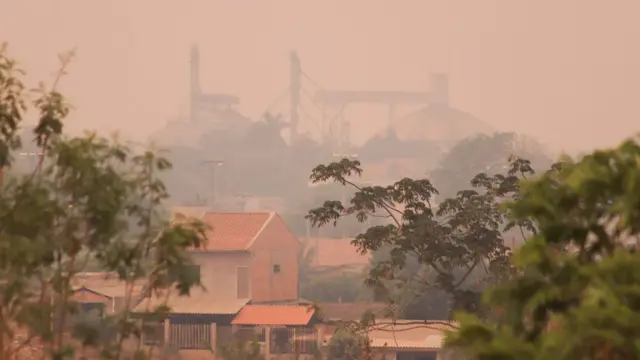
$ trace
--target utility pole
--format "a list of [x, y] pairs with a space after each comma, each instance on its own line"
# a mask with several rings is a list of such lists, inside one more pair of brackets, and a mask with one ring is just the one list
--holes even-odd
[[216, 194], [215, 185], [215, 181], [216, 167], [219, 167], [224, 165], [224, 161], [218, 160], [207, 160], [202, 162], [203, 165], [210, 165], [211, 167], [211, 191], [210, 208], [213, 210], [215, 206], [215, 198]]

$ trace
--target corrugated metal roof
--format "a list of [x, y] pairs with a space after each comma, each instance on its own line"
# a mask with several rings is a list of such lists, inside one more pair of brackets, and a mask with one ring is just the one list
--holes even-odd
[[275, 213], [264, 212], [246, 213], [226, 213], [206, 212], [203, 217], [203, 222], [210, 227], [206, 234], [207, 242], [204, 247], [204, 251], [238, 251], [247, 250], [258, 236], [262, 230], [269, 222], [274, 217]]
[[372, 348], [379, 348], [383, 347], [392, 348], [414, 348], [440, 350], [442, 347], [445, 335], [444, 330], [454, 330], [457, 324], [453, 322], [398, 320], [394, 323], [384, 324], [374, 326], [368, 333]]
[[293, 325], [303, 326], [309, 324], [315, 312], [314, 308], [307, 306], [267, 305], [246, 305], [237, 315], [232, 322], [232, 324], [241, 325]]
[[166, 294], [153, 294], [151, 297], [143, 299], [133, 310], [139, 312], [153, 311], [160, 306], [165, 305], [169, 307], [171, 313], [180, 314], [236, 314], [242, 307], [248, 303], [249, 299], [221, 299], [202, 289], [192, 289], [190, 296], [181, 296], [174, 292], [167, 298]]
[[84, 288], [107, 297], [111, 298], [131, 296], [134, 298], [139, 297], [144, 291], [146, 287], [146, 280], [138, 280], [134, 281], [131, 288], [129, 288], [127, 283], [119, 279], [119, 277], [116, 273], [106, 272], [96, 272], [94, 273], [82, 273], [75, 275], [71, 281], [71, 285], [74, 290], [79, 290]]

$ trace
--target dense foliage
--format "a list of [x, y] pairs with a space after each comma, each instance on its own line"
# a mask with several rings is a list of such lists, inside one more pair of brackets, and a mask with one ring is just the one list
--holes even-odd
[[519, 275], [502, 284], [488, 295], [488, 304], [499, 316], [499, 322], [486, 322], [469, 315], [460, 315], [461, 329], [449, 337], [448, 344], [466, 355], [468, 359], [608, 359], [636, 359], [640, 357], [640, 347], [637, 339], [640, 335], [640, 254], [636, 251], [640, 226], [640, 145], [636, 138], [625, 142], [615, 149], [596, 151], [576, 162], [567, 162], [560, 172], [544, 175], [523, 185], [520, 198], [508, 206], [515, 220], [534, 220], [538, 232], [518, 251], [515, 262]]
[[353, 332], [342, 329], [338, 329], [332, 336], [328, 345], [327, 360], [354, 360], [359, 359], [362, 353], [364, 340], [361, 336], [357, 335]]
[[259, 342], [253, 340], [251, 341], [235, 341], [227, 346], [223, 346], [218, 349], [218, 354], [222, 360], [263, 360], [265, 356], [261, 354], [261, 346]]
[[326, 165], [320, 165], [314, 169], [311, 177], [314, 182], [332, 181], [354, 189], [355, 193], [347, 202], [331, 200], [324, 202], [323, 206], [310, 211], [308, 217], [316, 226], [336, 223], [343, 218], [352, 215], [360, 222], [366, 223], [372, 218], [384, 218], [388, 223], [371, 226], [355, 238], [354, 243], [363, 253], [383, 251], [383, 255], [377, 256], [367, 280], [368, 285], [379, 290], [385, 289], [390, 300], [405, 306], [414, 301], [415, 295], [434, 288], [445, 292], [451, 299], [451, 310], [479, 311], [480, 294], [485, 285], [496, 283], [511, 273], [510, 252], [503, 236], [504, 226], [518, 226], [524, 223], [508, 224], [499, 206], [504, 197], [517, 193], [517, 179], [524, 174], [533, 172], [528, 161], [513, 157], [508, 173], [491, 176], [484, 173], [479, 174], [470, 182], [477, 188], [459, 191], [455, 197], [444, 200], [438, 206], [433, 201], [438, 192], [428, 179], [402, 179], [388, 186], [359, 186], [355, 178], [362, 173], [359, 161], [346, 159]]
[[[198, 285], [198, 280], [179, 270], [190, 263], [187, 248], [200, 246], [203, 231], [202, 224], [184, 221], [177, 225], [168, 224], [161, 215], [162, 203], [168, 196], [163, 183], [158, 180], [158, 174], [171, 168], [171, 164], [150, 150], [134, 151], [116, 138], [109, 140], [93, 134], [72, 138], [63, 136], [64, 120], [70, 109], [63, 95], [55, 89], [71, 58], [71, 54], [61, 56], [62, 67], [52, 87], [41, 86], [32, 92], [23, 83], [23, 73], [2, 47], [0, 51], [0, 174], [7, 174], [16, 161], [25, 161], [18, 153], [24, 145], [19, 136], [25, 111], [37, 111], [39, 118], [31, 136], [39, 154], [34, 167], [24, 166], [10, 177], [0, 177], [0, 359], [14, 359], [25, 349], [37, 345], [41, 349], [38, 357], [65, 359], [90, 351], [103, 358], [113, 359], [144, 358], [147, 354], [141, 346], [142, 324], [133, 318], [131, 311], [137, 300], [132, 294], [133, 283], [145, 279], [149, 293], [174, 287], [180, 295], [188, 295], [190, 287]], [[74, 331], [71, 319], [79, 310], [72, 300], [74, 277], [87, 269], [90, 264], [104, 271], [113, 272], [128, 286], [124, 312], [110, 315], [92, 325], [98, 328], [110, 327], [113, 336], [100, 337], [83, 322], [84, 328]], [[161, 316], [167, 309], [162, 307], [148, 310], [156, 316]]]

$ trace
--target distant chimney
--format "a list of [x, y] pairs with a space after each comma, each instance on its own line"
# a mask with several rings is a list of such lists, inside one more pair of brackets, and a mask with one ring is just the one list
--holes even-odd
[[431, 73], [429, 79], [430, 105], [449, 106], [449, 75], [445, 73]]

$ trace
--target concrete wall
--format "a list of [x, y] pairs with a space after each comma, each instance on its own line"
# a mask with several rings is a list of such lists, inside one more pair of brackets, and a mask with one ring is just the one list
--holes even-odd
[[[251, 248], [252, 254], [252, 298], [253, 302], [289, 301], [298, 299], [298, 254], [300, 247], [300, 242], [289, 230], [280, 217], [276, 216], [261, 232]], [[279, 272], [275, 269], [277, 265]]]
[[251, 254], [248, 252], [194, 252], [193, 259], [196, 264], [200, 265], [200, 270], [201, 282], [210, 294], [221, 300], [226, 300], [237, 299], [237, 273], [238, 267], [243, 266], [249, 267], [251, 272]]
[[209, 292], [219, 294], [221, 299], [237, 299], [237, 267], [242, 266], [250, 267], [250, 299], [255, 302], [267, 302], [290, 301], [298, 299], [298, 254], [300, 247], [300, 242], [289, 230], [280, 217], [276, 216], [260, 233], [248, 252], [193, 252], [193, 259], [200, 266], [201, 280]]

